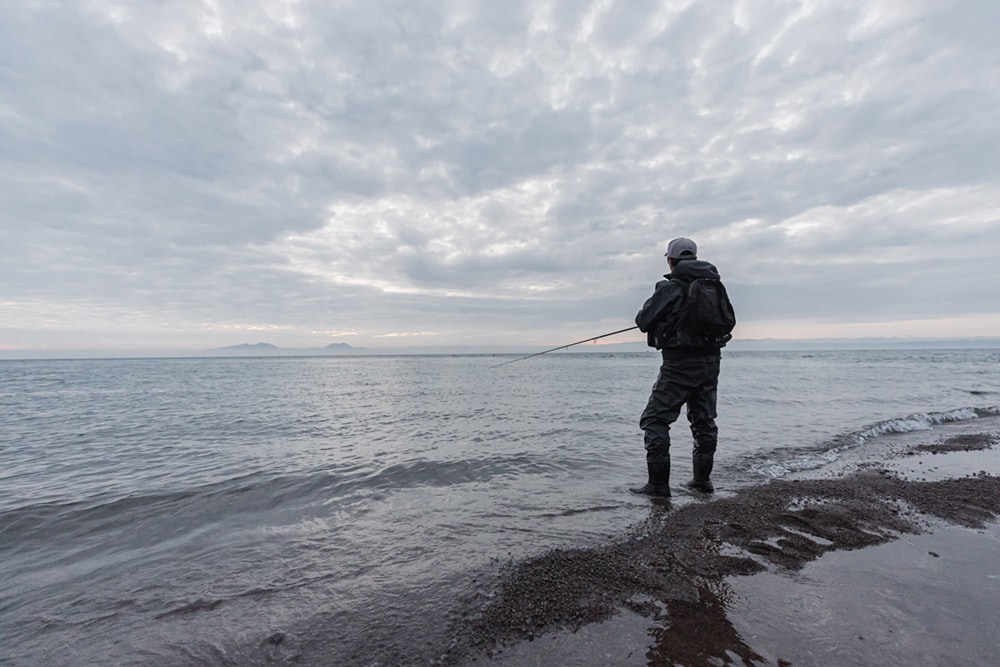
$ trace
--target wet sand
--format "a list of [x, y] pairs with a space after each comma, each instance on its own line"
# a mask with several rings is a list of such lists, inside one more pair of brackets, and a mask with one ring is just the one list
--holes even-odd
[[[963, 433], [894, 453], [892, 461], [869, 462], [825, 479], [784, 480], [674, 507], [670, 501], [651, 501], [650, 517], [624, 538], [599, 548], [555, 550], [528, 560], [507, 564], [498, 575], [495, 590], [454, 630], [452, 647], [442, 658], [443, 664], [536, 665], [752, 665], [983, 664], [997, 654], [1000, 623], [992, 612], [1000, 585], [1000, 530], [994, 522], [1000, 512], [1000, 476], [995, 473], [1000, 433]], [[941, 468], [948, 474], [929, 475], [925, 472]], [[923, 466], [925, 456], [939, 463]], [[962, 464], [946, 465], [948, 456]]]

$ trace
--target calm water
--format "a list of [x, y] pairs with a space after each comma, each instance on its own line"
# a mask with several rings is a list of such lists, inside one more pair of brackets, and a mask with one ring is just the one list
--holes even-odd
[[[626, 492], [644, 477], [642, 439], [636, 423], [658, 369], [655, 354], [552, 354], [497, 368], [495, 357], [408, 357], [0, 361], [0, 663], [9, 665], [280, 664], [298, 654], [300, 664], [369, 665], [404, 645], [419, 665], [433, 659], [466, 608], [462, 602], [490, 593], [479, 576], [497, 563], [554, 547], [595, 543], [614, 536], [645, 516], [649, 502]], [[996, 350], [925, 351], [733, 352], [724, 355], [720, 394], [720, 444], [715, 485], [730, 489], [795, 472], [817, 470], [848, 453], [857, 456], [884, 434], [927, 429], [948, 421], [982, 419], [996, 423], [1000, 399], [1000, 351]], [[689, 439], [684, 425], [675, 430], [674, 484], [690, 476]]]

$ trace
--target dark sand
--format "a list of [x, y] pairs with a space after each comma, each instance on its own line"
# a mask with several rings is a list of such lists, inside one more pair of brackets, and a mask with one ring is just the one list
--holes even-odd
[[[495, 591], [454, 630], [452, 647], [442, 658], [442, 664], [539, 665], [762, 665], [983, 664], [980, 657], [995, 655], [1000, 624], [992, 620], [1000, 566], [993, 571], [1000, 533], [992, 523], [1000, 513], [1000, 476], [984, 472], [995, 462], [998, 433], [965, 433], [927, 445], [913, 446], [896, 456], [977, 456], [965, 476], [923, 481], [880, 463], [868, 463], [834, 478], [778, 481], [673, 508], [669, 501], [652, 501], [649, 518], [628, 536], [600, 548], [561, 549], [503, 567]], [[893, 634], [910, 636], [905, 647]], [[941, 648], [940, 656], [928, 655], [931, 646]], [[880, 587], [887, 587], [888, 596], [873, 595]]]

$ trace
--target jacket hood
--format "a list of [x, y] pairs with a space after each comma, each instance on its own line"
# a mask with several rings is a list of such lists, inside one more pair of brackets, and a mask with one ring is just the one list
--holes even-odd
[[712, 264], [706, 261], [700, 260], [685, 260], [677, 264], [675, 270], [671, 273], [664, 276], [665, 278], [672, 279], [676, 278], [693, 280], [697, 278], [707, 278], [720, 279], [720, 275], [716, 267]]

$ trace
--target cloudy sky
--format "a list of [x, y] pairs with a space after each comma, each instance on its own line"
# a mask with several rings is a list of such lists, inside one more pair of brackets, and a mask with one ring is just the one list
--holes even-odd
[[197, 349], [262, 340], [291, 348], [342, 342], [371, 348], [424, 345], [556, 345], [626, 327], [665, 268], [666, 241], [682, 234], [698, 241], [701, 257], [718, 265], [738, 311], [738, 337], [1000, 336], [1000, 3], [995, 0], [661, 1], [173, 0], [17, 0], [0, 5], [0, 349]]

